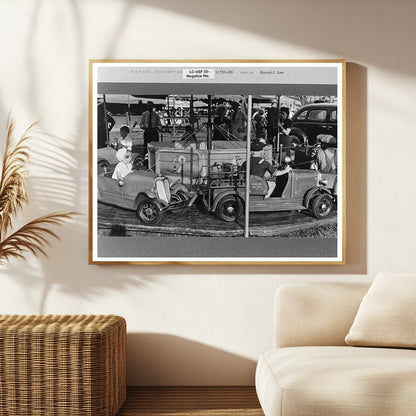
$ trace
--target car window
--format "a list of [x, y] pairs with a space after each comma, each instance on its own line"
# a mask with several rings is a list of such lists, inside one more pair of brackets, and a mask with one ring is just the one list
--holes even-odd
[[307, 118], [308, 113], [306, 109], [305, 111], [301, 112], [296, 118], [298, 120], [306, 120]]
[[337, 110], [333, 110], [330, 114], [330, 121], [335, 122], [337, 121]]
[[308, 120], [319, 121], [324, 121], [326, 118], [327, 113], [326, 110], [320, 109], [310, 110]]

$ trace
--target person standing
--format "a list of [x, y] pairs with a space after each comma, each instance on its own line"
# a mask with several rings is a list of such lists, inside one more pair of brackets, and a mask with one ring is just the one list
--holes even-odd
[[278, 102], [277, 100], [273, 100], [270, 108], [268, 109], [267, 114], [267, 143], [272, 145], [277, 137], [277, 136], [279, 128], [279, 115]]
[[213, 140], [216, 141], [225, 140], [229, 140], [229, 134], [231, 127], [231, 121], [226, 115], [227, 111], [226, 106], [222, 104], [218, 106], [216, 111], [216, 115], [213, 121]]
[[263, 139], [263, 141], [265, 141], [266, 133], [266, 117], [263, 109], [259, 109], [254, 118], [255, 126], [255, 134], [257, 139]]
[[[98, 149], [106, 147], [110, 139], [109, 134], [115, 124], [114, 118], [106, 110], [104, 102], [100, 100], [98, 104], [97, 111], [97, 124], [98, 124], [97, 128], [98, 132], [97, 136], [98, 136], [97, 144]], [[108, 133], [108, 138], [107, 136]]]
[[282, 146], [282, 161], [286, 156], [290, 156], [291, 146], [291, 142], [292, 138], [290, 134], [292, 122], [289, 118], [289, 108], [285, 107], [281, 107], [280, 111], [280, 115], [278, 127], [280, 135], [279, 138], [279, 146]]
[[244, 140], [246, 137], [246, 128], [247, 116], [243, 108], [244, 107], [242, 102], [238, 103], [234, 101], [231, 104], [233, 111], [231, 118], [231, 132], [233, 136], [239, 140]]
[[279, 128], [280, 133], [282, 133], [287, 136], [289, 135], [291, 130], [292, 122], [289, 118], [289, 108], [283, 106], [280, 110], [280, 117], [278, 126]]
[[160, 116], [154, 110], [154, 103], [151, 101], [147, 101], [147, 111], [143, 112], [139, 126], [144, 130], [144, 142], [145, 152], [147, 151], [147, 147], [148, 143], [153, 142], [159, 142], [159, 128], [161, 128], [161, 123]]

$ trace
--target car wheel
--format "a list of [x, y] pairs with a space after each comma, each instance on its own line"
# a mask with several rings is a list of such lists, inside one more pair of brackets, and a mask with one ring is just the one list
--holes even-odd
[[134, 159], [133, 164], [133, 169], [136, 170], [140, 170], [145, 169], [147, 168], [145, 164], [146, 161], [144, 157], [140, 156], [136, 156]]
[[[188, 201], [188, 196], [184, 193], [185, 192], [180, 190], [175, 193], [171, 195], [171, 202], [183, 202]], [[178, 208], [173, 207], [170, 211], [175, 214], [180, 215], [184, 213], [188, 210], [187, 206], [182, 206]]]
[[106, 160], [99, 160], [97, 164], [98, 175], [106, 173], [107, 169], [111, 168], [110, 167], [110, 165], [108, 161]]
[[155, 200], [145, 197], [138, 205], [136, 211], [136, 215], [139, 220], [145, 224], [153, 225], [159, 223], [162, 218], [162, 214], [160, 206]]
[[294, 136], [292, 136], [291, 139], [290, 146], [291, 150], [294, 150], [300, 146], [301, 142], [299, 138]]
[[311, 208], [313, 213], [316, 218], [321, 219], [327, 217], [331, 212], [333, 207], [333, 203], [332, 199], [329, 195], [325, 194], [321, 194], [312, 200]]
[[218, 218], [224, 221], [230, 222], [235, 221], [242, 215], [243, 211], [243, 206], [240, 198], [236, 196], [232, 195], [227, 195], [220, 199], [215, 210], [215, 212]]

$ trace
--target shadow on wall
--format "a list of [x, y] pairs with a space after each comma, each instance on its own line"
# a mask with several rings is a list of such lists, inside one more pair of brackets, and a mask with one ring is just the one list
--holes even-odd
[[[59, 309], [60, 305], [48, 308], [48, 297], [52, 289], [70, 295], [74, 295], [79, 303], [103, 294], [108, 289], [122, 291], [128, 288], [139, 288], [156, 284], [156, 278], [149, 279], [145, 270], [138, 273], [127, 266], [114, 267], [90, 266], [96, 270], [88, 274], [88, 215], [84, 214], [65, 222], [60, 226], [53, 226], [53, 230], [60, 237], [60, 241], [49, 238], [50, 246], [45, 248], [48, 258], [41, 256], [37, 259], [29, 253], [24, 254], [27, 261], [13, 259], [10, 263], [0, 270], [1, 274], [19, 283], [24, 296], [7, 313], [32, 313], [36, 310], [38, 314], [51, 313], [73, 313], [70, 303], [65, 306], [70, 309]], [[74, 205], [80, 194], [87, 195], [86, 184], [81, 185], [76, 182], [76, 177], [73, 173], [78, 162], [76, 156], [78, 150], [70, 138], [59, 137], [46, 133], [40, 128], [34, 128], [32, 139], [27, 142], [30, 147], [31, 157], [28, 165], [29, 175], [27, 181], [30, 203], [29, 209], [25, 208], [18, 213], [18, 219], [25, 222], [53, 211], [74, 210]], [[117, 306], [109, 303], [107, 311], [101, 313], [118, 313]], [[73, 255], [80, 252], [84, 254], [81, 256]], [[89, 313], [81, 308], [80, 313]], [[35, 173], [30, 173], [34, 167]]]
[[[281, 1], [259, 0], [255, 2], [242, 2], [238, 0], [228, 0], [225, 7], [223, 0], [195, 0], [191, 3], [186, 0], [177, 0], [173, 2], [167, 2], [163, 0], [130, 0], [127, 4], [139, 4], [163, 10], [169, 10], [180, 16], [188, 16], [228, 27], [234, 27], [244, 32], [248, 32], [302, 47], [309, 48], [315, 52], [315, 59], [321, 59], [328, 56], [341, 58], [351, 56], [356, 60], [365, 62], [379, 67], [413, 75], [414, 71], [412, 54], [406, 54], [396, 46], [402, 44], [401, 33], [396, 25], [414, 26], [414, 5], [412, 1], [400, 2], [400, 7], [393, 7], [390, 0], [381, 0], [377, 2], [354, 0], [348, 2], [328, 0], [316, 0], [312, 2], [305, 0]], [[227, 48], [225, 56], [232, 59], [245, 58], [265, 59], [265, 56], [256, 56], [256, 51], [251, 51], [249, 56], [230, 56], [230, 52]], [[285, 59], [303, 59], [305, 52], [301, 49], [293, 56], [277, 57]], [[276, 59], [279, 51], [270, 50], [271, 54], [267, 59]], [[319, 56], [320, 50], [326, 56]], [[219, 47], [218, 52], [223, 52]]]
[[[7, 276], [20, 283], [24, 296], [21, 301], [29, 311], [37, 310], [40, 314], [58, 312], [48, 310], [47, 305], [48, 296], [52, 287], [65, 293], [73, 294], [82, 299], [88, 299], [108, 289], [122, 290], [126, 287], [139, 287], [144, 284], [145, 278], [133, 276], [122, 269], [116, 274], [111, 268], [102, 270], [100, 274], [76, 273], [86, 268], [88, 252], [88, 215], [81, 215], [72, 220], [66, 221], [60, 226], [51, 227], [59, 236], [61, 241], [49, 238], [50, 246], [45, 249], [49, 259], [40, 256], [37, 260], [29, 253], [25, 253], [26, 262], [13, 260], [2, 270]], [[30, 147], [31, 157], [28, 166], [29, 175], [27, 182], [30, 204], [18, 213], [17, 220], [25, 222], [51, 212], [76, 209], [74, 205], [80, 194], [88, 194], [85, 185], [83, 190], [76, 181], [73, 173], [78, 162], [76, 157], [77, 149], [70, 138], [59, 137], [46, 133], [40, 128], [35, 128], [28, 143]], [[21, 304], [17, 305], [15, 313], [21, 313]], [[78, 251], [84, 252], [85, 256], [73, 256]], [[33, 288], [38, 286], [41, 290], [33, 292]], [[111, 308], [108, 313], [116, 313]], [[39, 294], [35, 299], [33, 293]], [[67, 313], [64, 309], [60, 313]], [[35, 173], [30, 172], [34, 169]]]
[[[86, 213], [74, 220], [54, 229], [62, 241], [51, 240], [51, 246], [46, 249], [49, 259], [36, 259], [28, 253], [27, 262], [14, 260], [0, 272], [18, 282], [22, 288], [24, 298], [20, 300], [32, 314], [35, 309], [40, 313], [66, 313], [66, 310], [48, 309], [48, 297], [52, 288], [82, 300], [91, 299], [108, 289], [119, 290], [142, 287], [148, 283], [147, 273], [138, 273], [124, 267], [119, 268], [92, 266], [100, 269], [88, 274], [88, 217]], [[79, 104], [78, 118], [69, 120], [63, 127], [63, 131], [73, 131], [70, 135], [59, 137], [40, 130], [36, 135], [37, 140], [31, 142], [31, 162], [28, 182], [30, 205], [22, 214], [25, 221], [48, 212], [63, 210], [78, 210], [88, 207], [88, 103], [86, 99], [80, 99]], [[30, 35], [26, 40], [25, 56], [27, 72], [27, 92], [25, 96], [34, 119], [44, 115], [47, 122], [51, 114], [43, 114], [43, 108], [40, 100], [45, 61], [39, 59], [36, 50], [38, 35], [45, 29], [41, 27], [42, 16], [50, 10], [49, 3], [36, 1], [31, 4]], [[69, 33], [74, 36], [73, 43], [77, 45], [77, 54], [70, 63], [72, 76], [69, 85], [64, 78], [61, 85], [67, 86], [59, 99], [64, 99], [65, 93], [71, 93], [79, 97], [85, 97], [88, 90], [88, 73], [85, 66], [86, 46], [83, 19], [84, 10], [78, 2], [70, 0], [61, 4], [59, 9], [74, 30]], [[0, 99], [0, 119], [4, 119], [4, 127], [7, 111], [4, 104]], [[113, 56], [117, 44], [115, 35], [113, 44], [108, 51], [107, 57]], [[130, 2], [126, 2], [126, 13], [133, 6]], [[22, 307], [16, 304], [16, 313], [22, 313]], [[59, 80], [61, 76], [58, 70], [52, 75]], [[109, 304], [109, 313], [117, 313]], [[33, 287], [41, 287], [39, 291], [33, 291]], [[57, 22], [53, 27], [60, 28]], [[31, 172], [33, 166], [35, 173]]]
[[127, 385], [159, 386], [178, 385], [184, 386], [191, 385], [254, 385], [254, 377], [256, 362], [252, 360], [190, 340], [176, 336], [164, 334], [144, 333], [137, 334], [129, 333], [127, 340]]

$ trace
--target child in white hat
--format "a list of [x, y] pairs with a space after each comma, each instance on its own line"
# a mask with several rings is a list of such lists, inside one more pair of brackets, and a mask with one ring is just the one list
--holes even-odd
[[112, 178], [118, 180], [120, 186], [124, 186], [124, 179], [128, 174], [132, 172], [132, 152], [125, 147], [123, 147], [116, 152], [116, 157], [119, 162], [116, 166], [112, 176]]

